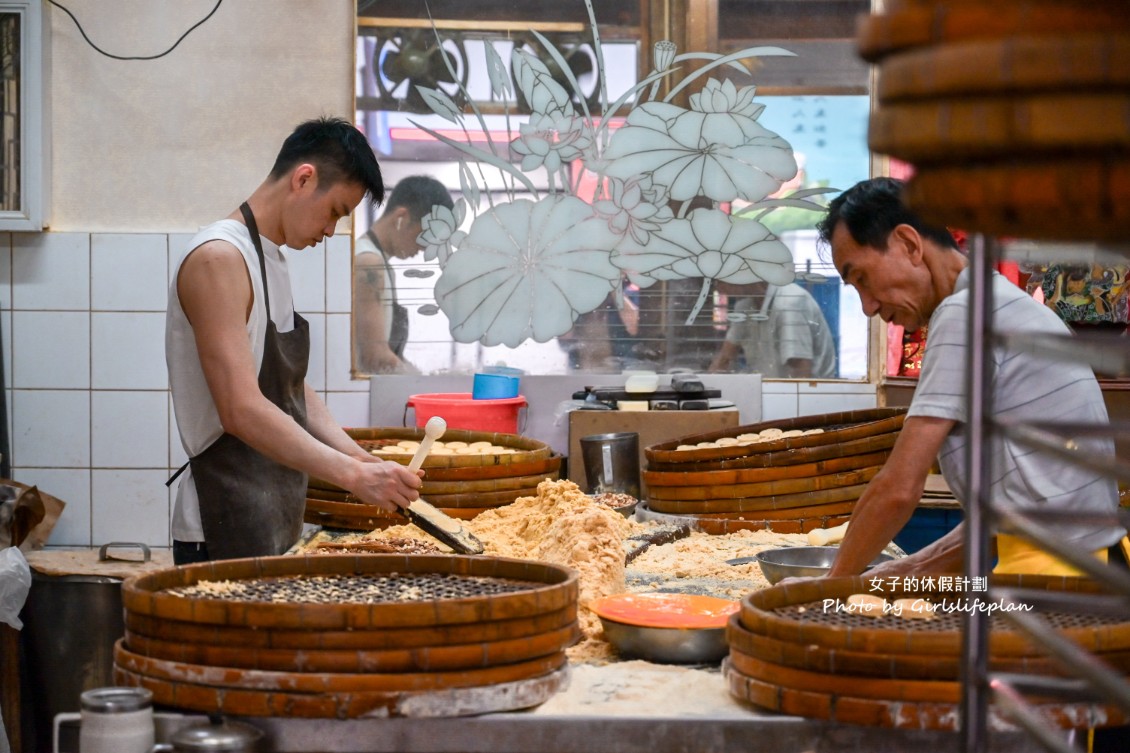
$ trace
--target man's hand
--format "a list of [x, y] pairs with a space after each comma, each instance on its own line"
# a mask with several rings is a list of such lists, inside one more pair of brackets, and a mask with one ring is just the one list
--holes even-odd
[[355, 479], [346, 488], [365, 503], [375, 505], [391, 512], [407, 507], [420, 496], [418, 491], [422, 485], [423, 471], [409, 472], [405, 466], [393, 461], [383, 461], [373, 457], [374, 462], [359, 462]]

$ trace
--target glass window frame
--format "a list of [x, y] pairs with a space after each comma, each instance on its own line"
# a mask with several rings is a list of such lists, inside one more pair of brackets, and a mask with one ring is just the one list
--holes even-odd
[[49, 225], [50, 170], [50, 140], [49, 136], [50, 102], [48, 94], [50, 36], [41, 0], [11, 0], [0, 3], [0, 13], [20, 15], [20, 142], [18, 147], [20, 164], [20, 208], [0, 211], [0, 231], [23, 231], [40, 232]]

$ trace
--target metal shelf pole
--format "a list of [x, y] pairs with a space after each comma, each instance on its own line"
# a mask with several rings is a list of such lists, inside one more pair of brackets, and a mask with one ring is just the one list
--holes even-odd
[[[964, 535], [964, 570], [968, 577], [987, 577], [989, 571], [991, 523], [989, 489], [991, 476], [990, 457], [984, 428], [991, 413], [991, 390], [992, 370], [991, 351], [984, 346], [992, 329], [992, 248], [981, 233], [972, 236], [968, 314], [968, 327], [970, 348], [967, 381], [969, 405], [966, 452], [969, 477], [966, 499], [968, 503]], [[964, 616], [963, 660], [964, 670], [961, 703], [961, 732], [963, 753], [983, 753], [988, 750], [987, 720], [990, 691], [988, 684], [989, 616], [979, 610], [972, 610]]]

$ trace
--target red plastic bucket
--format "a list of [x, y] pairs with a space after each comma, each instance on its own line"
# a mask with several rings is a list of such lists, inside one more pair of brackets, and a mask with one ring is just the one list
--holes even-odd
[[515, 434], [519, 433], [519, 412], [528, 404], [523, 396], [493, 399], [473, 399], [472, 393], [429, 393], [411, 395], [407, 398], [403, 423], [407, 426], [407, 413], [410, 408], [414, 410], [416, 427], [424, 427], [431, 416], [439, 416], [445, 420], [448, 428]]

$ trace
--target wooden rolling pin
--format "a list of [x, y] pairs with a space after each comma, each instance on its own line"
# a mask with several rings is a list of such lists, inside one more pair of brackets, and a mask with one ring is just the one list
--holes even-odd
[[809, 545], [816, 546], [826, 546], [839, 543], [844, 538], [849, 523], [846, 522], [835, 527], [824, 529], [814, 529], [808, 532], [807, 537]]

